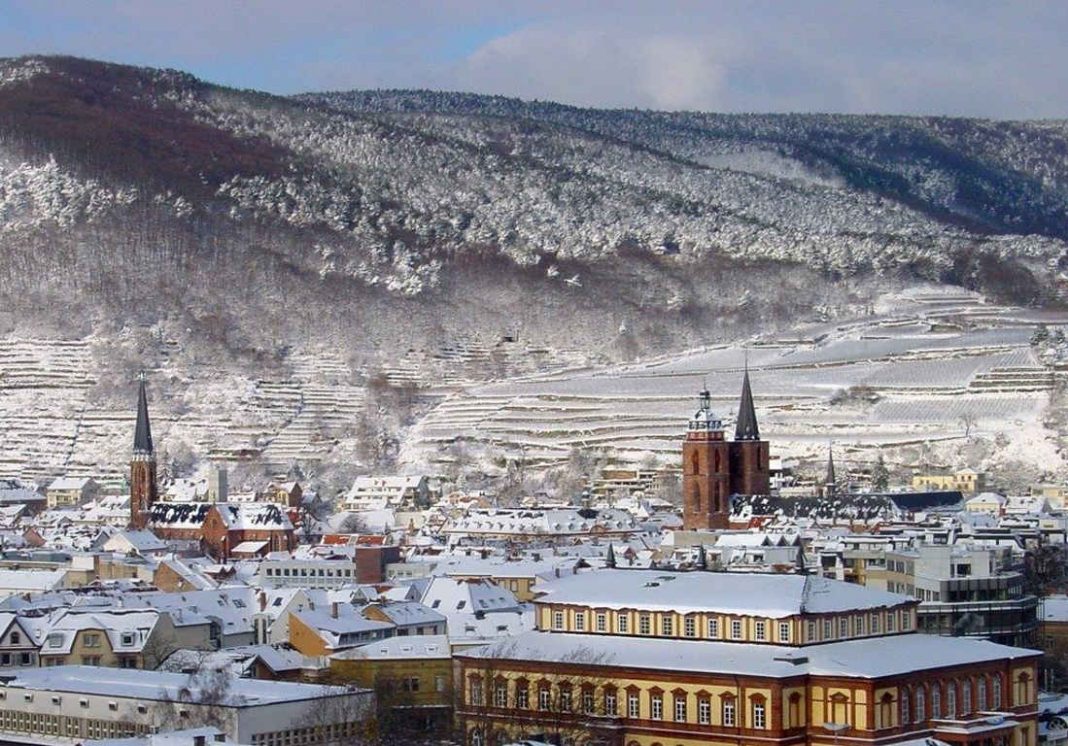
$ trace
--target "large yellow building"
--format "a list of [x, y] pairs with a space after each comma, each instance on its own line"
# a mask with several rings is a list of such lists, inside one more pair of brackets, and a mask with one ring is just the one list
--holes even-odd
[[456, 654], [463, 691], [457, 711], [472, 746], [501, 743], [513, 738], [622, 746], [695, 746], [699, 744], [907, 744], [933, 737], [947, 742], [988, 746], [1029, 746], [1036, 742], [1036, 666], [1040, 653], [974, 639], [937, 637], [916, 633], [916, 599], [813, 576], [768, 575], [609, 569], [554, 581], [536, 602], [537, 630], [487, 647]]

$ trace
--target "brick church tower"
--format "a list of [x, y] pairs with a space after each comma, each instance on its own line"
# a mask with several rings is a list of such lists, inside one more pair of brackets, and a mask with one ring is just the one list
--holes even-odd
[[136, 529], [144, 529], [147, 525], [152, 504], [156, 502], [158, 496], [157, 487], [156, 462], [151, 433], [148, 411], [145, 374], [141, 372], [140, 376], [136, 425], [135, 429], [133, 453], [130, 465], [130, 527]]
[[729, 527], [730, 501], [730, 469], [729, 444], [725, 439], [721, 420], [711, 411], [710, 393], [704, 389], [699, 395], [699, 409], [690, 420], [683, 448], [683, 478], [682, 483], [685, 529], [723, 529]]
[[760, 439], [749, 378], [747, 369], [743, 379], [742, 393], [734, 440], [726, 442], [721, 421], [712, 412], [709, 392], [705, 389], [699, 396], [700, 408], [690, 420], [683, 446], [683, 485], [684, 529], [728, 529], [732, 495], [767, 495], [770, 487], [769, 442]]

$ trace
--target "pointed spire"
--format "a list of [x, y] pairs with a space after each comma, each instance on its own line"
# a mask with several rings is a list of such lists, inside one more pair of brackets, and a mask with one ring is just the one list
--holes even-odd
[[747, 364], [746, 366], [743, 379], [742, 392], [736, 426], [735, 441], [753, 440], [760, 440], [760, 436], [756, 417]]
[[611, 569], [616, 568], [616, 560], [613, 545], [609, 543], [605, 561], [605, 567]]
[[833, 459], [833, 446], [829, 443], [828, 450], [828, 456], [827, 469], [824, 483], [829, 493], [835, 491], [837, 484], [835, 470]]
[[146, 387], [146, 373], [142, 370], [139, 375], [139, 387], [137, 413], [136, 425], [134, 439], [134, 454], [153, 455], [154, 451], [149, 420]]
[[695, 564], [696, 569], [701, 570], [707, 570], [708, 568], [707, 554], [703, 544], [699, 544], [697, 556]]

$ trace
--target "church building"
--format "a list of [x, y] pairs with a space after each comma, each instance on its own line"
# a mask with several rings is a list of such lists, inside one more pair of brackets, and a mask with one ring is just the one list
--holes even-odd
[[293, 551], [298, 543], [291, 518], [284, 507], [274, 503], [165, 502], [159, 500], [156, 459], [149, 418], [145, 374], [140, 375], [133, 453], [130, 464], [130, 528], [138, 530], [148, 529], [164, 541], [194, 543], [203, 551], [219, 560], [228, 560], [234, 555], [263, 555], [275, 551]]
[[743, 379], [741, 400], [733, 440], [728, 442], [721, 421], [712, 410], [710, 392], [704, 389], [699, 396], [699, 408], [690, 420], [683, 446], [683, 479], [684, 529], [728, 529], [732, 495], [767, 495], [770, 487], [769, 444], [760, 438], [748, 371], [746, 370]]

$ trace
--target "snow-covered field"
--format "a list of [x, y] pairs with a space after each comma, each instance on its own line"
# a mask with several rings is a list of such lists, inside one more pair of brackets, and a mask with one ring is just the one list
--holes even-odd
[[[745, 346], [711, 347], [634, 365], [532, 377], [471, 387], [446, 399], [417, 425], [404, 453], [409, 461], [439, 462], [448, 459], [447, 447], [458, 438], [522, 456], [528, 463], [563, 459], [573, 447], [603, 447], [621, 459], [639, 460], [652, 452], [666, 462], [676, 458], [680, 438], [698, 391], [707, 385], [729, 430], [733, 426], [744, 367], [748, 361], [762, 435], [773, 443], [773, 454], [802, 459], [822, 459], [831, 440], [839, 450], [860, 461], [875, 459], [875, 451], [962, 444], [980, 437], [997, 441], [1001, 451], [1057, 471], [1063, 464], [1053, 434], [1042, 423], [1058, 373], [1029, 343], [1037, 323], [1068, 324], [1068, 316], [992, 305], [976, 295], [953, 289], [925, 287], [885, 297], [864, 318], [801, 326], [784, 335], [753, 338]], [[831, 401], [851, 387], [870, 387], [874, 400]]]

